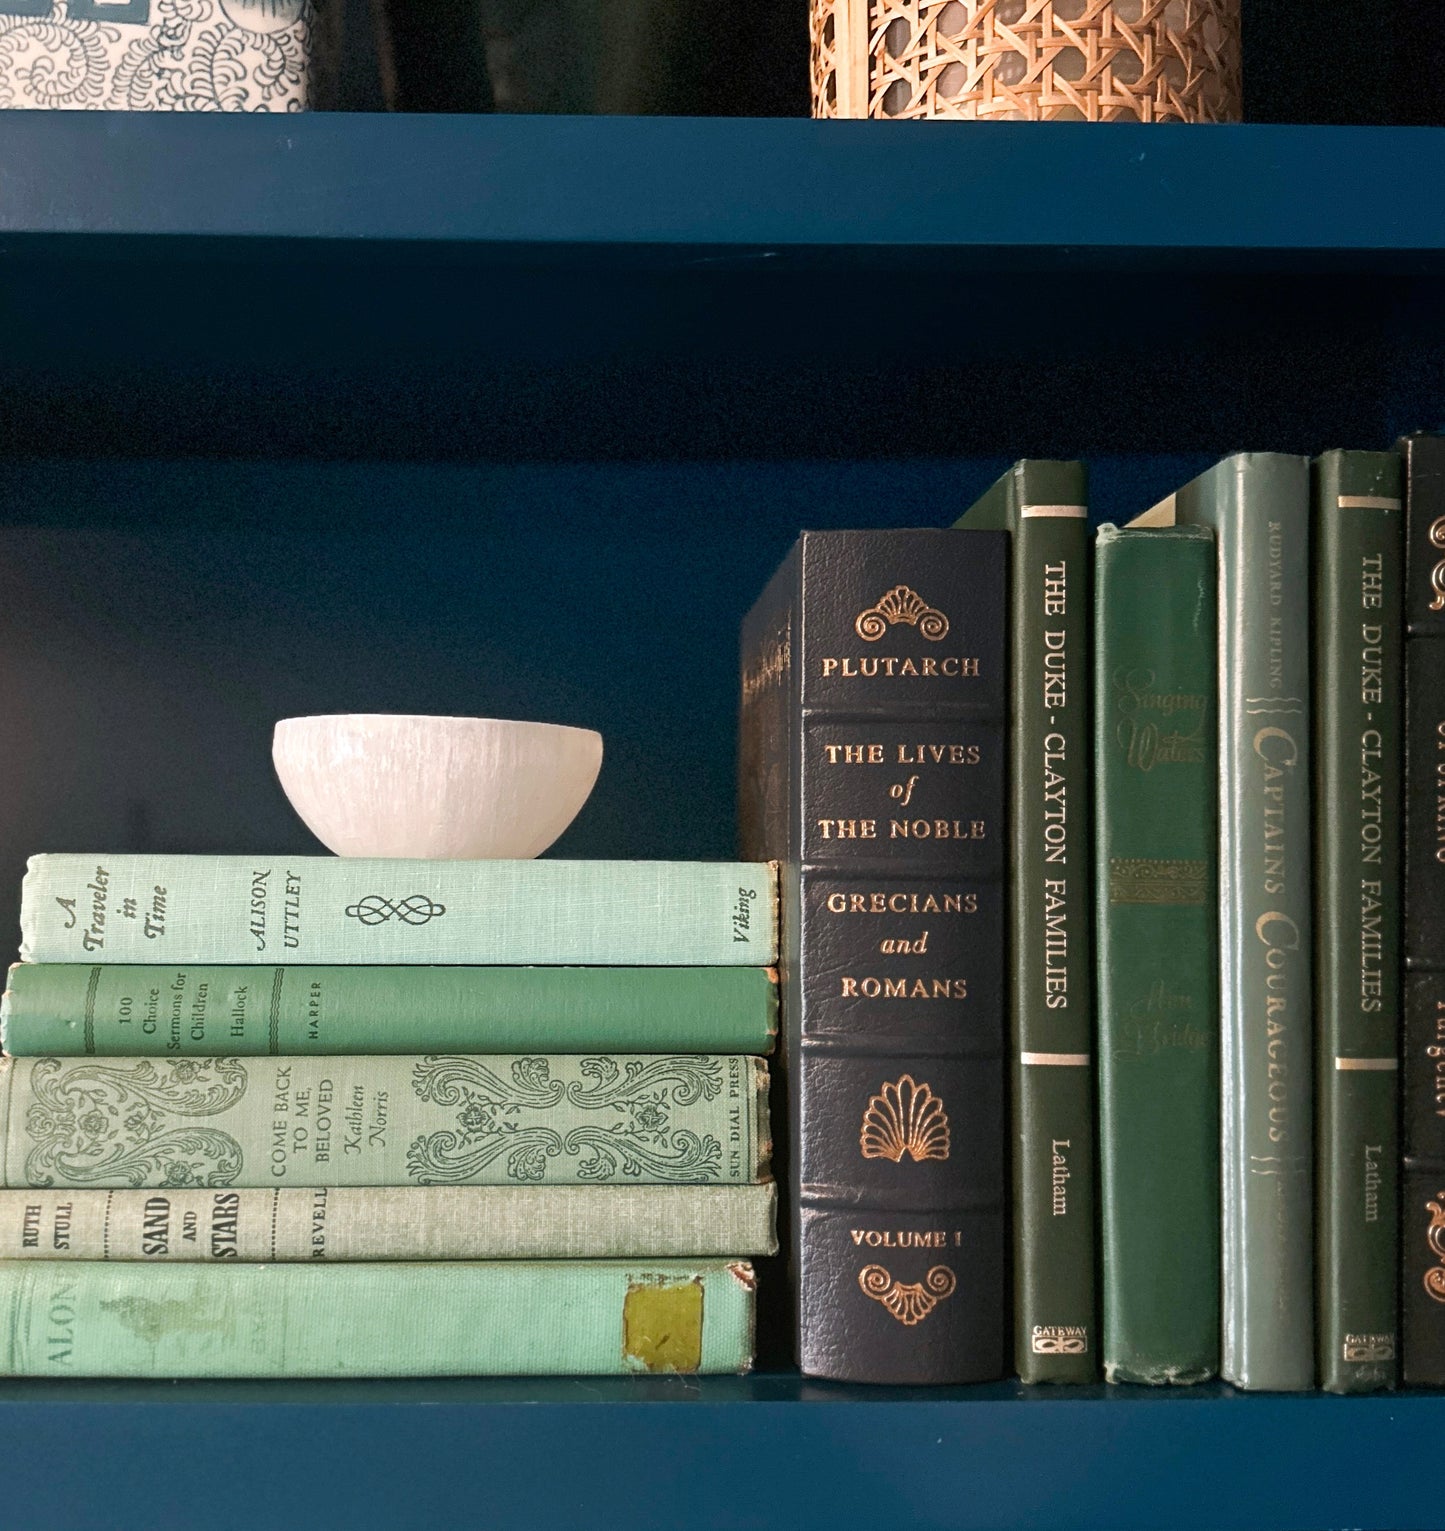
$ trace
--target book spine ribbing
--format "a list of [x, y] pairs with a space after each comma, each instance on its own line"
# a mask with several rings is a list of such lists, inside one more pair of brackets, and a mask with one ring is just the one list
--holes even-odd
[[799, 1360], [805, 1375], [878, 1382], [957, 1382], [998, 1377], [1005, 1363], [1004, 1093], [1002, 992], [1006, 539], [1000, 532], [807, 533], [744, 627], [741, 821], [750, 851], [785, 856], [784, 905], [796, 911], [782, 965], [790, 1118], [789, 1184]]
[[10, 1186], [318, 1186], [619, 1183], [736, 1184], [762, 1179], [767, 1167], [766, 1065], [752, 1057], [681, 1055], [299, 1057], [259, 1060], [220, 1058], [159, 1060], [12, 1058], [0, 1061], [0, 1183]]
[[0, 1375], [53, 1377], [336, 1377], [743, 1372], [751, 1365], [754, 1277], [746, 1262], [624, 1261], [358, 1263], [325, 1269], [310, 1263], [265, 1265], [233, 1263], [147, 1266], [63, 1261], [0, 1261]]
[[0, 1039], [11, 1056], [230, 1056], [385, 1053], [556, 1051], [763, 1053], [771, 1051], [776, 1025], [776, 973], [764, 968], [450, 967], [159, 967], [155, 965], [16, 964], [0, 1003]]
[[1130, 531], [1104, 526], [1095, 542], [1096, 868], [1104, 1369], [1108, 1381], [1188, 1385], [1216, 1375], [1220, 1352], [1219, 1070], [1215, 549], [1207, 528]]
[[28, 962], [379, 965], [389, 964], [711, 966], [770, 966], [776, 955], [775, 902], [770, 868], [752, 864], [621, 861], [426, 861], [361, 858], [128, 855], [42, 855], [31, 858], [23, 885], [21, 959]]
[[1400, 959], [1403, 556], [1400, 460], [1394, 453], [1330, 452], [1314, 464], [1313, 584], [1316, 880], [1315, 934], [1316, 988], [1318, 1365], [1323, 1386], [1334, 1392], [1357, 1392], [1392, 1386], [1398, 1355], [1398, 1071], [1401, 1025]]
[[1216, 534], [1219, 576], [1221, 1028], [1223, 1321], [1222, 1376], [1246, 1389], [1303, 1390], [1314, 1385], [1313, 1103], [1309, 561], [1309, 485], [1307, 460], [1275, 454], [1241, 454], [1225, 461], [1178, 493], [1181, 519], [1212, 526]]
[[1401, 1357], [1403, 1381], [1409, 1385], [1445, 1386], [1445, 437], [1422, 435], [1403, 440], [1406, 497], [1406, 658], [1404, 918], [1406, 968], [1401, 1255]]
[[529, 1186], [192, 1188], [0, 1190], [0, 1260], [49, 1259], [160, 1262], [664, 1258], [771, 1254], [775, 1249], [775, 1186], [765, 1183], [748, 1186]]

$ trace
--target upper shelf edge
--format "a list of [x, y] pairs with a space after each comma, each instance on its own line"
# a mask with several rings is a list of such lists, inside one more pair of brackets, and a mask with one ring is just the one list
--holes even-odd
[[809, 249], [1059, 250], [1379, 252], [1407, 256], [1445, 250], [1445, 199], [1417, 191], [1445, 184], [1445, 128], [824, 122], [802, 120], [304, 114], [287, 116], [0, 111], [0, 237], [162, 236], [549, 246], [660, 246], [741, 253]]

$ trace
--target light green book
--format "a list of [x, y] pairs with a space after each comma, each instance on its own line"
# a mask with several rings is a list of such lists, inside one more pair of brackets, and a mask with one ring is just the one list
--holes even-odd
[[0, 1040], [10, 1055], [191, 1056], [547, 1051], [768, 1053], [772, 1050], [777, 1020], [777, 974], [767, 968], [463, 967], [152, 966], [123, 964], [42, 963], [13, 965], [0, 1006]]
[[766, 864], [633, 861], [441, 861], [362, 858], [67, 854], [31, 857], [22, 890], [20, 958], [27, 962], [389, 965], [393, 964], [675, 966], [771, 966], [776, 959], [776, 876]]
[[776, 1186], [769, 1182], [730, 1186], [625, 1185], [194, 1188], [83, 1190], [68, 1188], [0, 1190], [0, 1259], [199, 1261], [574, 1259], [731, 1256], [776, 1253]]
[[17, 1187], [358, 1186], [470, 1184], [749, 1183], [766, 1177], [769, 1151], [766, 1063], [749, 1057], [701, 1055], [524, 1055], [159, 1059], [12, 1058], [0, 1062], [0, 1184]]
[[736, 1373], [750, 1369], [753, 1345], [754, 1275], [746, 1261], [611, 1261], [307, 1264], [130, 1265], [57, 1261], [0, 1261], [0, 1376], [139, 1378], [461, 1376], [537, 1374]]

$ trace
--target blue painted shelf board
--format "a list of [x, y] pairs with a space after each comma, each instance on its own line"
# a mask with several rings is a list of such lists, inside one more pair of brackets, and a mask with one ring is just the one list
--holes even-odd
[[10, 428], [0, 449], [71, 456], [664, 461], [977, 455], [1192, 451], [1212, 456], [1259, 443], [1315, 452], [1338, 441], [1376, 442], [1437, 421], [1445, 371], [1445, 198], [1391, 196], [1392, 187], [1445, 180], [1445, 129], [816, 122], [802, 120], [302, 115], [0, 113], [0, 415]]
[[1026, 1389], [1016, 1384], [937, 1391], [843, 1388], [765, 1375], [753, 1378], [392, 1382], [0, 1384], [0, 1462], [8, 1524], [116, 1531], [206, 1527], [270, 1531], [306, 1526], [389, 1531], [415, 1526], [629, 1527], [629, 1531], [751, 1531], [755, 1528], [1016, 1528], [1020, 1531], [1181, 1531], [1436, 1526], [1439, 1500], [1429, 1468], [1445, 1426], [1445, 1396], [1407, 1393], [1343, 1399], [1318, 1395], [1235, 1395], [1228, 1389]]
[[812, 122], [807, 120], [314, 115], [15, 113], [0, 114], [0, 232], [8, 236], [123, 236], [438, 243], [546, 248], [656, 247], [680, 257], [705, 249], [749, 259], [790, 251], [935, 252], [1192, 252], [1216, 265], [1269, 252], [1336, 254], [1371, 264], [1387, 257], [1437, 257], [1445, 246], [1445, 200], [1390, 194], [1391, 188], [1445, 181], [1445, 128]]

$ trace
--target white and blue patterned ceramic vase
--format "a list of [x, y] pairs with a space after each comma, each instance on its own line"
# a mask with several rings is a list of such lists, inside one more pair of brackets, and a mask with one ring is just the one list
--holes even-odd
[[0, 108], [244, 111], [299, 111], [314, 105], [313, 43], [316, 30], [315, 0], [0, 0]]

